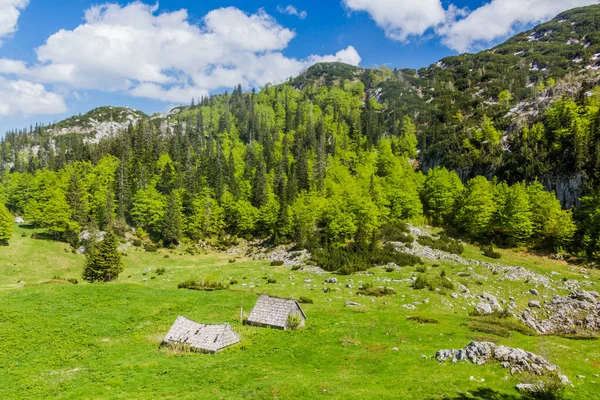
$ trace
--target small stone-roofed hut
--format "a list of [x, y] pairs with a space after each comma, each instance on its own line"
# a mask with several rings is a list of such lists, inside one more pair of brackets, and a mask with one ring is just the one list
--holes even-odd
[[178, 317], [170, 329], [163, 341], [163, 345], [183, 345], [188, 346], [194, 350], [207, 353], [215, 353], [225, 348], [240, 342], [240, 336], [233, 330], [229, 324], [213, 325], [207, 325], [198, 323], [181, 316]]
[[298, 328], [304, 327], [306, 319], [306, 315], [296, 300], [272, 297], [265, 295], [261, 295], [252, 310], [247, 320], [247, 324], [257, 326], [270, 327], [284, 330], [288, 329], [288, 317], [291, 315], [300, 315], [300, 323]]

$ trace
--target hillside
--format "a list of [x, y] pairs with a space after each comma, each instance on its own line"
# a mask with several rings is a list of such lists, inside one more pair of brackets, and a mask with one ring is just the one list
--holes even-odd
[[[597, 340], [576, 340], [576, 336], [535, 335], [513, 320], [469, 316], [485, 291], [497, 297], [502, 307], [511, 306], [518, 315], [532, 299], [548, 305], [553, 295], [567, 295], [577, 287], [592, 291], [600, 282], [598, 273], [570, 268], [564, 263], [502, 250], [502, 258], [492, 263], [524, 266], [527, 273], [494, 272], [480, 262], [490, 262], [475, 247], [467, 246], [462, 258], [471, 260], [465, 265], [449, 260], [425, 260], [426, 273], [419, 273], [414, 266], [387, 270], [373, 267], [367, 273], [346, 277], [321, 272], [313, 267], [293, 270], [291, 266], [270, 266], [268, 261], [252, 260], [256, 248], [239, 245], [228, 254], [210, 251], [192, 256], [182, 249], [150, 253], [126, 244], [125, 270], [116, 282], [103, 284], [69, 283], [66, 278], [80, 278], [84, 256], [70, 253], [65, 244], [29, 238], [30, 229], [17, 227], [11, 246], [0, 251], [3, 340], [0, 344], [2, 361], [0, 395], [4, 398], [72, 397], [199, 398], [339, 398], [350, 399], [402, 397], [406, 399], [521, 398], [515, 386], [531, 378], [526, 374], [512, 374], [498, 363], [438, 362], [434, 357], [439, 349], [462, 348], [475, 339], [520, 348], [544, 356], [574, 383], [567, 388], [567, 399], [597, 399], [598, 351]], [[181, 353], [158, 346], [178, 314], [207, 323], [228, 323], [241, 335], [242, 342], [216, 355]], [[313, 304], [301, 304], [308, 317], [305, 330], [284, 331], [246, 326], [239, 323], [239, 306], [247, 317], [259, 293], [312, 300]], [[410, 287], [417, 276], [437, 277], [443, 270], [456, 288], [445, 293]], [[184, 280], [205, 278], [232, 284], [227, 291], [199, 291], [176, 289]], [[397, 294], [380, 297], [357, 295], [360, 286], [370, 283], [392, 287]], [[323, 283], [330, 278], [336, 278], [338, 283]], [[272, 253], [275, 260], [284, 253]]]

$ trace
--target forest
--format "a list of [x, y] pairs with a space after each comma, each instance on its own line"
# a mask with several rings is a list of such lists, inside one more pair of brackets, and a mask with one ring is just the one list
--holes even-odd
[[[113, 230], [123, 236], [132, 226], [139, 239], [168, 247], [206, 239], [228, 244], [237, 237], [270, 239], [274, 243], [295, 242], [300, 248], [372, 248], [383, 239], [392, 240], [399, 222], [432, 223], [471, 240], [503, 246], [526, 246], [558, 252], [578, 251], [594, 257], [598, 235], [594, 228], [596, 197], [585, 197], [582, 208], [589, 211], [580, 219], [569, 210], [563, 210], [557, 197], [536, 181], [508, 183], [479, 176], [463, 181], [457, 173], [439, 166], [424, 173], [419, 169], [417, 128], [408, 115], [400, 116], [388, 131], [383, 117], [387, 109], [367, 94], [362, 82], [344, 81], [340, 85], [307, 86], [300, 91], [288, 84], [264, 88], [261, 92], [243, 93], [239, 86], [232, 93], [203, 99], [177, 114], [164, 134], [158, 122], [146, 119], [92, 145], [80, 137], [63, 138], [54, 149], [41, 129], [28, 135], [39, 141], [38, 150], [15, 158], [12, 168], [2, 170], [0, 195], [11, 214], [21, 216], [47, 234], [78, 247], [81, 229]], [[587, 145], [577, 147], [577, 135], [593, 140], [598, 112], [598, 96], [590, 96], [582, 106], [565, 98], [548, 109], [547, 122], [524, 128], [514, 140], [522, 141], [521, 153], [511, 153], [515, 158], [535, 149], [580, 157], [577, 152], [595, 150]], [[471, 139], [476, 144], [498, 145], [500, 134], [486, 117]], [[3, 154], [10, 153], [10, 141], [3, 142]], [[574, 246], [576, 235], [585, 237], [580, 246]], [[520, 162], [520, 168], [536, 168]], [[536, 156], [535, 161], [544, 164], [545, 160]]]

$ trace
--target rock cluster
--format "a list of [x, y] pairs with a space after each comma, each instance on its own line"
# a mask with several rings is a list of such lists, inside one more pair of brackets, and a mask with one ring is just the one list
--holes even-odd
[[475, 364], [482, 365], [491, 360], [498, 360], [504, 368], [510, 368], [511, 374], [523, 372], [529, 372], [541, 375], [547, 372], [555, 371], [559, 368], [540, 356], [518, 348], [513, 348], [495, 344], [490, 342], [471, 342], [465, 348], [458, 350], [441, 350], [436, 353], [435, 357], [439, 362], [450, 360], [453, 362], [462, 361], [469, 361]]
[[550, 301], [542, 305], [538, 305], [539, 311], [529, 309], [523, 312], [520, 316], [524, 323], [531, 327], [541, 334], [574, 333], [585, 331], [600, 331], [600, 295], [593, 291], [575, 290], [567, 296], [556, 296]]
[[502, 306], [501, 306], [496, 297], [484, 291], [479, 297], [482, 301], [477, 304], [475, 308], [478, 313], [482, 315], [486, 315], [491, 314], [494, 312], [502, 312], [503, 310]]

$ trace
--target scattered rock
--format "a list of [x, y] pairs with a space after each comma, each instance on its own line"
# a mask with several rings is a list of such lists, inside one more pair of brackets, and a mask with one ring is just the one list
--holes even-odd
[[[585, 331], [600, 331], [600, 302], [598, 299], [599, 295], [595, 292], [588, 292], [581, 290], [575, 290], [567, 296], [559, 296], [555, 295], [552, 300], [545, 302], [543, 306], [536, 307], [542, 310], [538, 315], [529, 311], [524, 312], [519, 316], [523, 322], [534, 329], [539, 333], [544, 334], [571, 333]], [[532, 307], [532, 302], [530, 302], [530, 307]]]
[[19, 224], [23, 224], [25, 222], [23, 218], [19, 216], [18, 216], [14, 218], [14, 223]]
[[490, 342], [472, 342], [464, 348], [459, 350], [441, 350], [436, 353], [435, 358], [440, 362], [448, 360], [459, 361], [467, 360], [475, 364], [482, 365], [488, 361], [493, 359], [499, 361], [504, 368], [511, 368], [511, 373], [520, 372], [529, 372], [541, 375], [547, 372], [555, 371], [559, 368], [555, 365], [550, 363], [542, 357], [519, 348], [512, 348], [495, 344]]
[[538, 296], [539, 294], [538, 290], [534, 289], [531, 289], [530, 292], [532, 295]]
[[337, 282], [337, 278], [329, 278], [324, 281], [325, 284], [336, 284]]
[[541, 305], [539, 301], [531, 300], [528, 304], [529, 307], [532, 308], [541, 308]]
[[346, 301], [345, 305], [347, 306], [354, 307], [361, 306], [361, 304], [354, 302], [350, 301]]

